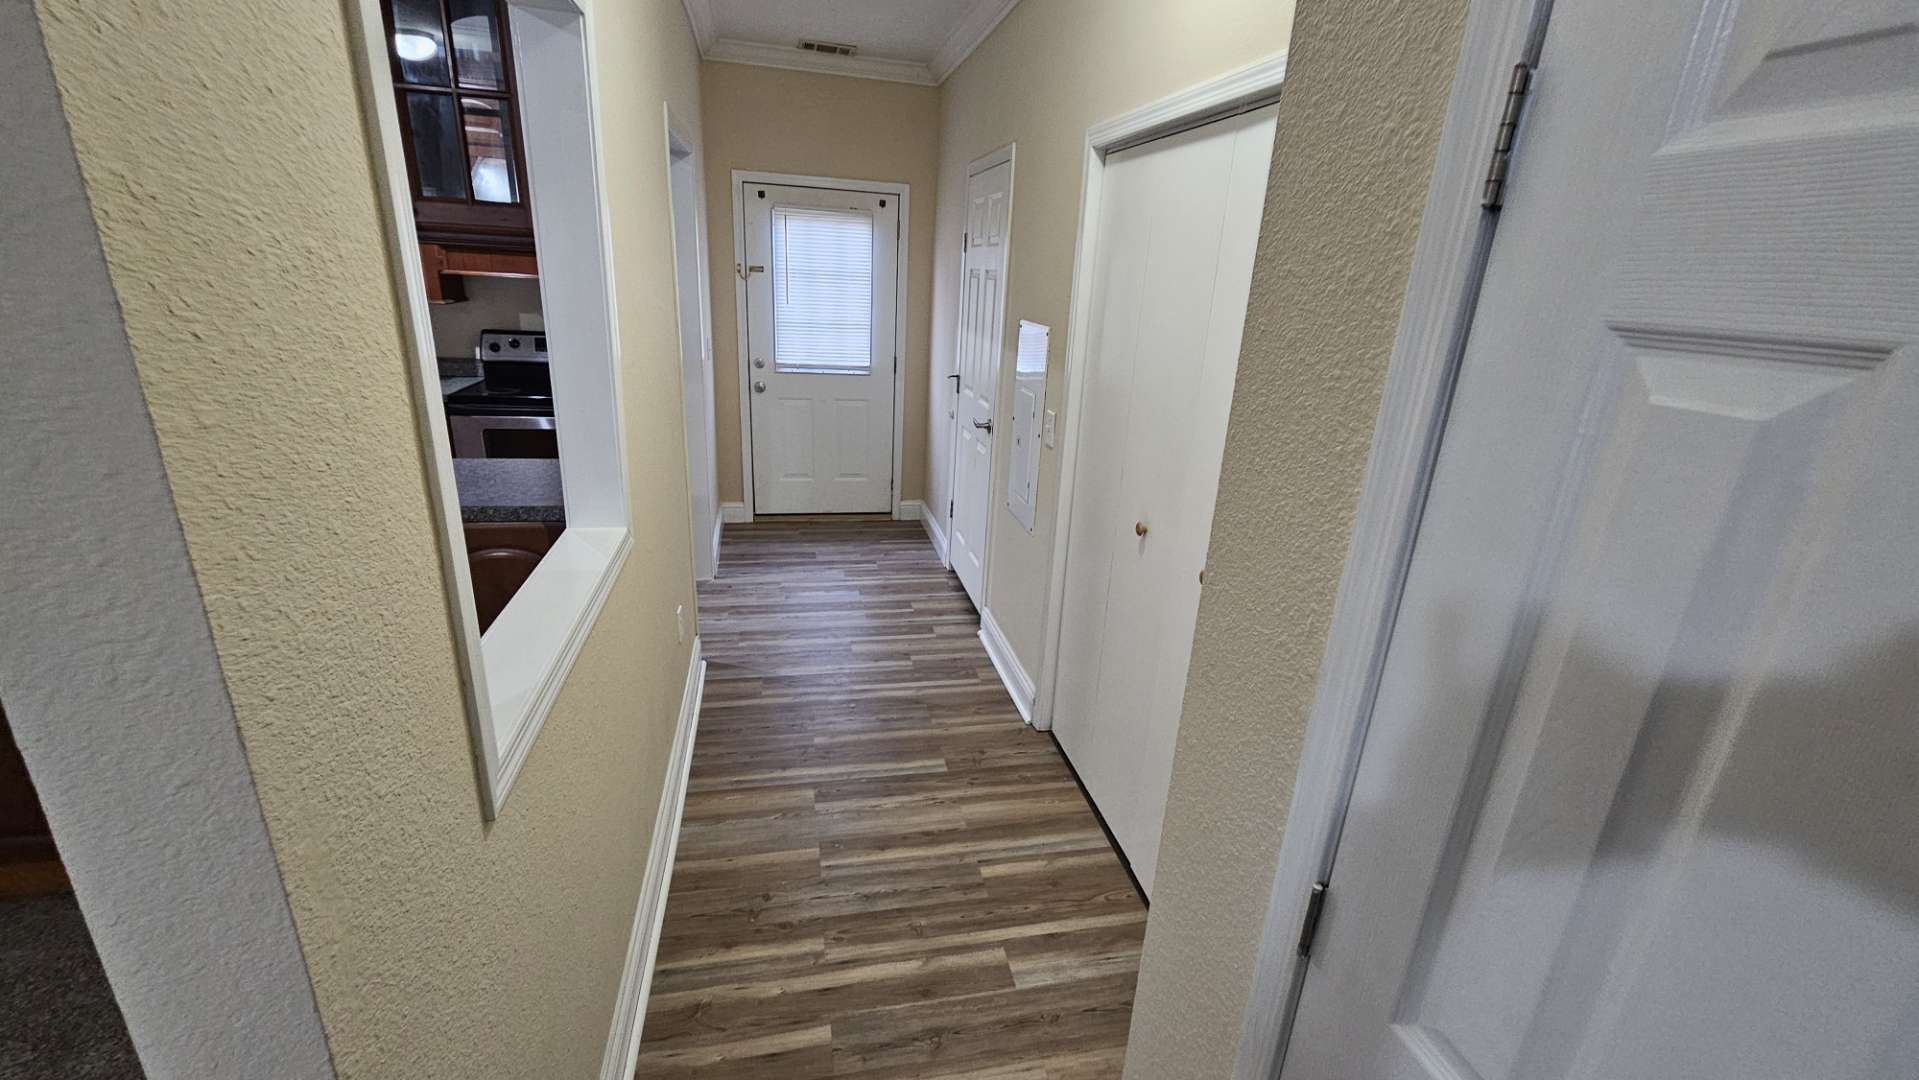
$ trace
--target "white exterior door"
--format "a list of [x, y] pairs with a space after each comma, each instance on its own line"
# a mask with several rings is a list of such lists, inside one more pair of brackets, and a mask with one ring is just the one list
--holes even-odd
[[1272, 149], [1275, 110], [1271, 107], [1108, 155], [1100, 189], [1088, 358], [1081, 397], [1053, 729], [1146, 891], [1151, 892], [1183, 694]]
[[955, 447], [949, 539], [949, 561], [977, 609], [982, 608], [987, 537], [992, 499], [994, 413], [1003, 339], [1004, 280], [1013, 164], [1009, 159], [969, 175], [967, 183], [967, 220], [963, 245], [955, 417]]
[[1285, 1064], [1284, 1077], [1892, 1080], [1919, 1075], [1919, 413], [1919, 5], [1907, 0], [1557, 0], [1390, 649]]
[[743, 184], [748, 365], [755, 514], [891, 512], [897, 354], [895, 329], [899, 238], [899, 199], [896, 195], [751, 183]]

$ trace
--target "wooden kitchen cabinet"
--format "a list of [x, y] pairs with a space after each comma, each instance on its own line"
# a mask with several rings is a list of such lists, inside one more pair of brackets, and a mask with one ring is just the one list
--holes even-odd
[[382, 0], [391, 71], [429, 302], [450, 303], [465, 300], [462, 276], [537, 277], [533, 229], [527, 190], [522, 131], [516, 100], [509, 25], [504, 0]]
[[557, 522], [534, 522], [486, 523], [468, 522], [464, 527], [470, 574], [480, 629], [484, 633], [526, 581], [564, 530], [564, 524]]

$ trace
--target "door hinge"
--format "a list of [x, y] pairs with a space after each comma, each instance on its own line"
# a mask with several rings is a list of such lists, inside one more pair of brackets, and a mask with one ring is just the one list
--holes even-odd
[[1482, 207], [1495, 212], [1501, 209], [1518, 125], [1532, 82], [1533, 69], [1529, 64], [1522, 62], [1514, 65], [1506, 101], [1497, 132], [1484, 185]]
[[1328, 883], [1323, 881], [1314, 884], [1310, 892], [1297, 946], [1297, 954], [1303, 958], [1310, 958], [1324, 908], [1328, 890]]
[[949, 519], [955, 512], [955, 500], [949, 498]]
[[970, 249], [970, 233], [963, 232], [962, 239], [962, 247], [963, 253]]

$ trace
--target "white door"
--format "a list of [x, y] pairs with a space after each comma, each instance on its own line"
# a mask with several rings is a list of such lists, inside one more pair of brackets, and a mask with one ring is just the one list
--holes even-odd
[[1144, 888], [1151, 893], [1181, 706], [1272, 148], [1275, 110], [1270, 107], [1107, 156], [1100, 192], [1089, 343], [1080, 407], [1053, 729]]
[[891, 512], [895, 389], [898, 365], [895, 329], [899, 234], [898, 195], [750, 183], [743, 185], [750, 401], [755, 514]]
[[1919, 5], [1907, 0], [1558, 0], [1388, 656], [1285, 1066], [1285, 1077], [1891, 1080], [1919, 1076], [1919, 420]]
[[976, 608], [982, 608], [988, 522], [991, 503], [994, 416], [1003, 337], [1004, 282], [1013, 162], [1005, 160], [969, 175], [967, 183], [967, 218], [963, 242], [961, 307], [959, 317], [953, 484], [948, 553], [953, 568]]

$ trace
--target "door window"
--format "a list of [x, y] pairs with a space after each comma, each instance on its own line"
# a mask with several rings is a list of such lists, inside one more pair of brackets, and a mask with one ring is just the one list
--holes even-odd
[[874, 224], [872, 214], [861, 211], [776, 206], [773, 212], [772, 262], [775, 367], [782, 372], [870, 375], [873, 353]]

